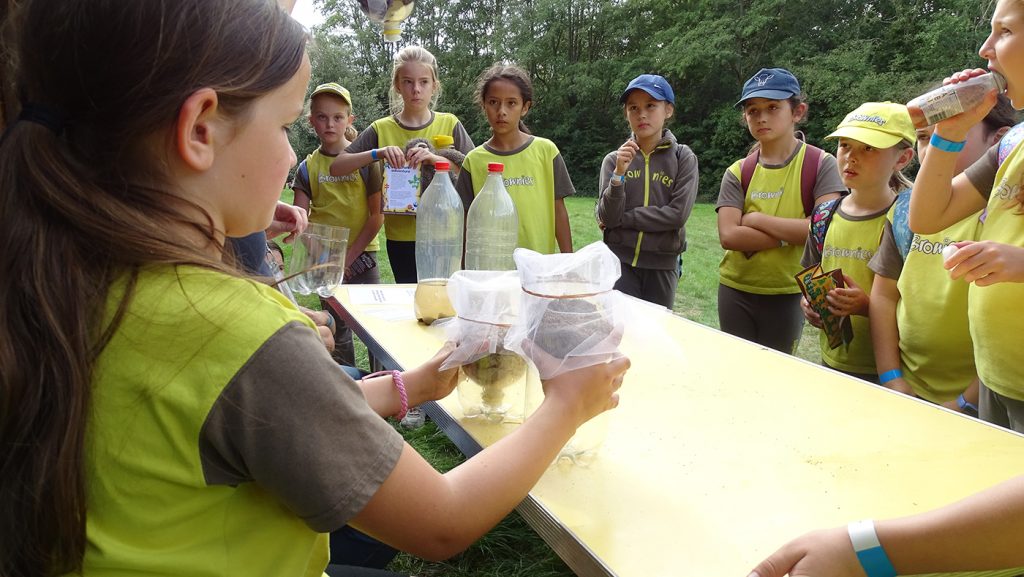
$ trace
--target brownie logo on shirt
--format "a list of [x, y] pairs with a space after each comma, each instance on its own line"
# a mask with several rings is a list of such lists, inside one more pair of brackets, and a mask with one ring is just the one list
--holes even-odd
[[921, 238], [919, 234], [915, 234], [911, 244], [911, 251], [919, 252], [928, 255], [940, 255], [947, 246], [956, 242], [954, 239], [944, 238], [941, 242], [931, 241]]
[[506, 188], [517, 186], [533, 186], [535, 183], [535, 179], [531, 176], [526, 175], [522, 176], [514, 177], [504, 179], [504, 184]]
[[318, 183], [322, 184], [325, 183], [352, 182], [358, 179], [357, 175], [354, 173], [341, 176], [335, 176], [322, 173], [318, 175]]
[[869, 261], [872, 257], [874, 253], [873, 251], [859, 247], [851, 249], [826, 245], [822, 254], [822, 258], [832, 257], [835, 258], [847, 258], [864, 261]]
[[783, 195], [784, 187], [776, 191], [759, 191], [750, 193], [750, 198], [753, 200], [771, 200], [779, 198]]
[[1016, 198], [1020, 189], [1020, 184], [1018, 183], [1010, 184], [1006, 176], [1004, 175], [1003, 179], [995, 189], [993, 189], [992, 194], [1002, 200], [1008, 201]]

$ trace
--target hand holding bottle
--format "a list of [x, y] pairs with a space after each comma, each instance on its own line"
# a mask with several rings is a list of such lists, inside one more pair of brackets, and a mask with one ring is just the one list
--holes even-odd
[[946, 139], [958, 142], [964, 140], [968, 131], [985, 117], [996, 103], [998, 94], [1005, 90], [1006, 84], [1005, 80], [998, 72], [990, 72], [980, 69], [968, 69], [951, 75], [943, 81], [943, 86], [918, 97], [907, 103], [908, 111], [916, 127], [921, 128], [935, 124], [937, 134]]

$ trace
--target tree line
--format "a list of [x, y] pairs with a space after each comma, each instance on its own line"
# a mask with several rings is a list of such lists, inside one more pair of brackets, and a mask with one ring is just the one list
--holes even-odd
[[[596, 196], [598, 173], [603, 155], [621, 145], [630, 132], [617, 99], [630, 79], [644, 72], [665, 75], [676, 92], [676, 108], [667, 128], [697, 153], [701, 171], [700, 198], [715, 199], [724, 168], [744, 155], [753, 141], [734, 106], [744, 81], [762, 67], [788, 67], [800, 80], [811, 110], [803, 128], [809, 142], [835, 149], [821, 141], [847, 113], [865, 101], [906, 101], [957, 69], [986, 66], [976, 51], [987, 34], [994, 1], [945, 0], [597, 0], [570, 3], [562, 0], [420, 0], [406, 24], [400, 44], [383, 43], [379, 25], [368, 20], [353, 0], [313, 0], [328, 19], [313, 32], [313, 84], [337, 80], [352, 91], [358, 129], [387, 113], [392, 54], [406, 44], [420, 44], [438, 56], [443, 93], [437, 109], [457, 114], [477, 144], [489, 138], [489, 127], [477, 103], [475, 88], [478, 74], [495, 62], [514, 62], [530, 72], [535, 86], [535, 103], [525, 120], [535, 134], [552, 139], [561, 150], [579, 194]], [[316, 148], [311, 130], [297, 130], [293, 140], [300, 157]]]

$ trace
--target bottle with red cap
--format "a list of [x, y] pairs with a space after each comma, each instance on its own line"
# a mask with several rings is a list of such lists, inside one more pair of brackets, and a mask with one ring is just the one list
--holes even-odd
[[466, 270], [515, 270], [515, 263], [512, 256], [518, 241], [518, 217], [515, 205], [505, 187], [503, 177], [504, 166], [500, 163], [488, 163], [488, 175], [479, 193], [474, 199], [466, 217]]
[[415, 251], [418, 281], [414, 298], [414, 309], [417, 319], [428, 325], [439, 319], [453, 317], [455, 313], [447, 294], [447, 282], [451, 275], [460, 269], [463, 247], [464, 213], [462, 202], [453, 185], [449, 173], [450, 163], [446, 161], [437, 161], [434, 166], [436, 172], [430, 184], [421, 196], [417, 210], [416, 237]]

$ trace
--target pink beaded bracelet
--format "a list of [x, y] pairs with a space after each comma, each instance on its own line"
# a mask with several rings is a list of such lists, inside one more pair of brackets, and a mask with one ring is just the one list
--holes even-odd
[[370, 374], [363, 377], [364, 379], [378, 376], [391, 375], [395, 386], [399, 395], [401, 403], [401, 409], [395, 417], [398, 420], [403, 419], [409, 410], [407, 392], [400, 371], [393, 370], [391, 371], [381, 371]]

